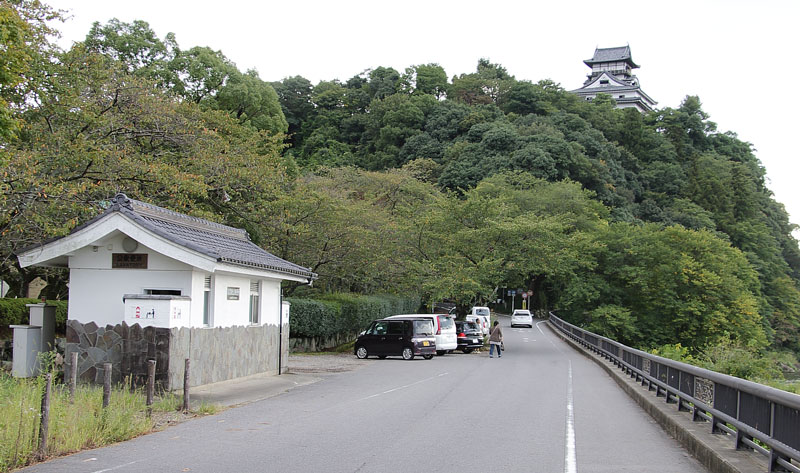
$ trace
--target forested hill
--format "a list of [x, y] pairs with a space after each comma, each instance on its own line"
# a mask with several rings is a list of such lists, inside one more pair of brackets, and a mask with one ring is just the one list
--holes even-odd
[[451, 77], [437, 64], [411, 65], [402, 72], [379, 66], [343, 80], [312, 82], [297, 76], [269, 83], [255, 71], [240, 71], [222, 52], [203, 47], [181, 48], [173, 34], [160, 39], [145, 21], [95, 23], [84, 40], [64, 52], [50, 42], [46, 18], [59, 15], [37, 2], [0, 3], [7, 30], [0, 53], [0, 154], [5, 169], [0, 194], [0, 276], [20, 295], [37, 275], [48, 280], [47, 296], [65, 297], [65, 273], [42, 268], [20, 268], [14, 255], [20, 249], [66, 232], [99, 212], [116, 193], [247, 229], [253, 240], [279, 256], [311, 268], [321, 276], [313, 289], [286, 286], [287, 294], [338, 292], [419, 294], [426, 302], [450, 298], [462, 308], [496, 299], [504, 287], [534, 290], [534, 307], [561, 310], [564, 316], [593, 330], [643, 348], [688, 347], [692, 355], [737, 349], [749, 360], [769, 350], [800, 351], [800, 252], [785, 211], [765, 186], [763, 168], [750, 146], [731, 133], [719, 133], [694, 96], [677, 106], [643, 115], [634, 110], [616, 110], [610, 96], [584, 102], [552, 82], [517, 79], [500, 65], [480, 59], [475, 72]]
[[777, 321], [791, 313], [791, 324], [797, 326], [797, 282], [800, 275], [800, 253], [783, 205], [775, 201], [765, 183], [765, 171], [750, 144], [739, 140], [734, 132], [720, 133], [701, 107], [700, 98], [688, 95], [678, 108], [666, 108], [644, 115], [633, 109], [617, 110], [609, 96], [587, 103], [547, 79], [535, 83], [512, 76], [503, 66], [481, 59], [475, 72], [450, 78], [438, 64], [410, 66], [403, 73], [380, 66], [345, 81], [324, 81], [315, 85], [300, 76], [273, 83], [289, 125], [291, 148], [288, 152], [302, 168], [352, 165], [374, 171], [401, 167], [424, 168], [426, 178], [443, 188], [460, 192], [475, 187], [482, 179], [504, 171], [524, 171], [549, 182], [570, 180], [593, 192], [610, 210], [610, 221], [636, 223], [651, 222], [663, 226], [678, 225], [691, 230], [707, 230], [743, 251], [761, 281], [761, 311]]

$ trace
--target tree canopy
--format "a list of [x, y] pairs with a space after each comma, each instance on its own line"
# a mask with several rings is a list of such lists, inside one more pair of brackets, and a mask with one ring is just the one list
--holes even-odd
[[297, 75], [266, 83], [255, 70], [242, 71], [220, 51], [203, 46], [181, 47], [173, 33], [160, 38], [145, 21], [94, 23], [85, 40], [62, 52], [48, 40], [55, 31], [44, 22], [60, 15], [36, 0], [0, 2], [0, 153], [4, 171], [0, 185], [0, 276], [21, 296], [33, 276], [47, 277], [51, 294], [64, 296], [65, 274], [33, 268], [22, 271], [13, 255], [23, 247], [63, 234], [100, 211], [117, 192], [180, 211], [247, 229], [253, 240], [279, 256], [312, 268], [321, 275], [315, 289], [287, 286], [287, 292], [415, 293], [428, 302], [447, 298], [464, 308], [496, 299], [504, 287], [532, 289], [534, 309], [558, 309], [565, 317], [618, 340], [648, 349], [680, 343], [698, 353], [728, 344], [753, 354], [768, 349], [800, 351], [800, 251], [785, 210], [765, 186], [765, 171], [751, 144], [716, 129], [698, 97], [688, 96], [679, 106], [646, 113], [616, 108], [611, 96], [583, 102], [553, 82], [518, 79], [502, 66], [480, 58], [474, 72], [450, 76], [436, 63], [411, 65], [401, 72], [386, 66], [372, 67], [346, 80], [323, 80], [315, 84]]

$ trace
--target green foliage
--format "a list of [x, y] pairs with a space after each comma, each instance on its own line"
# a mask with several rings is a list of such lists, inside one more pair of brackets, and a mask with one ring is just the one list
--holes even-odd
[[[41, 302], [41, 300], [24, 298], [0, 298], [0, 327], [5, 328], [9, 325], [28, 325], [30, 310], [25, 304], [36, 304]], [[47, 305], [56, 305], [56, 327], [55, 329], [57, 333], [65, 333], [66, 327], [68, 301], [54, 301], [48, 300]]]
[[726, 342], [706, 348], [701, 358], [701, 367], [733, 376], [758, 382], [769, 380], [783, 380], [783, 375], [776, 354], [761, 354], [742, 346]]
[[364, 329], [371, 321], [393, 315], [408, 313], [416, 313], [420, 306], [420, 298], [387, 295], [371, 296], [365, 296], [338, 293], [325, 295], [320, 299], [285, 298], [291, 303], [291, 337], [324, 337], [339, 334], [352, 334]]

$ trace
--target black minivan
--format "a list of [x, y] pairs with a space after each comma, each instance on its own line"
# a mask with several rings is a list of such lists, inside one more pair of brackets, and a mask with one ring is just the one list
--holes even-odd
[[360, 334], [354, 345], [354, 354], [360, 359], [364, 359], [370, 356], [377, 356], [382, 359], [388, 356], [401, 356], [406, 360], [410, 360], [419, 354], [426, 359], [433, 359], [436, 349], [433, 325], [430, 319], [412, 319], [396, 320], [383, 319], [375, 321], [364, 331]]

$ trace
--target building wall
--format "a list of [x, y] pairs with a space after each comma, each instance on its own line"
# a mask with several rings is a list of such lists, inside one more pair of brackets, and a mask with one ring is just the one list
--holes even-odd
[[140, 294], [146, 289], [165, 289], [180, 290], [185, 295], [191, 295], [192, 285], [192, 268], [143, 246], [139, 245], [135, 253], [144, 253], [148, 255], [148, 269], [112, 269], [112, 253], [126, 253], [122, 248], [123, 234], [107, 239], [102, 246], [87, 246], [77, 251], [69, 258], [70, 273], [68, 318], [85, 323], [92, 321], [101, 326], [118, 324], [123, 320], [124, 314], [123, 294]]
[[[122, 299], [123, 294], [143, 294], [146, 289], [173, 290], [191, 298], [189, 313], [181, 323], [154, 323], [160, 327], [183, 326], [203, 327], [204, 291], [206, 277], [211, 276], [210, 327], [249, 326], [250, 282], [259, 280], [260, 324], [272, 324], [277, 326], [279, 322], [280, 280], [238, 275], [229, 272], [207, 273], [177, 261], [140, 244], [134, 254], [147, 254], [147, 269], [122, 269], [112, 268], [112, 253], [125, 253], [122, 247], [123, 234], [119, 233], [104, 240], [102, 245], [84, 247], [69, 258], [70, 272], [69, 319], [84, 323], [93, 322], [100, 326], [120, 324], [125, 318], [125, 305]], [[238, 288], [238, 299], [228, 296], [228, 288]]]

